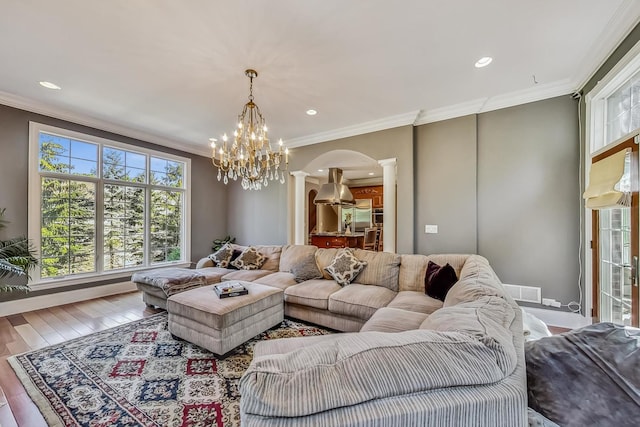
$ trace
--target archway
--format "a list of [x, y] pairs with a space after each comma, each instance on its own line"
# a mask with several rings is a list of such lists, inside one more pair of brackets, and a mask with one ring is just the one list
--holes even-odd
[[327, 181], [329, 167], [336, 167], [343, 170], [343, 177], [347, 185], [383, 185], [384, 213], [383, 227], [385, 231], [384, 252], [396, 252], [396, 234], [397, 230], [396, 217], [396, 180], [396, 159], [375, 159], [363, 153], [351, 150], [332, 150], [321, 155], [312, 160], [302, 169], [290, 173], [295, 177], [293, 197], [294, 219], [293, 224], [295, 244], [305, 244], [309, 238], [309, 232], [312, 228], [309, 218], [310, 211], [309, 207], [313, 206], [313, 198], [309, 195], [311, 188], [316, 187], [318, 182], [323, 183]]

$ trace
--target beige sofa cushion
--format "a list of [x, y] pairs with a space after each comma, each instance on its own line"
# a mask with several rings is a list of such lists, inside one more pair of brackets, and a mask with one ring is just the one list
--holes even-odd
[[320, 271], [323, 275], [324, 279], [333, 280], [331, 276], [325, 269], [325, 267], [329, 266], [338, 252], [338, 249], [334, 248], [318, 248], [315, 254], [316, 260], [317, 265]]
[[420, 326], [427, 317], [428, 314], [387, 307], [383, 307], [376, 311], [370, 319], [361, 328], [360, 332], [374, 331], [383, 332], [401, 332], [409, 330], [419, 329]]
[[460, 278], [462, 269], [470, 255], [464, 254], [436, 254], [427, 256], [418, 254], [402, 254], [399, 275], [399, 291], [410, 291], [425, 292], [424, 280], [429, 260], [441, 266], [449, 263], [454, 269], [458, 278]]
[[430, 390], [496, 383], [506, 376], [496, 364], [496, 353], [500, 348], [492, 349], [467, 334], [457, 333], [442, 333], [425, 330], [413, 330], [397, 333], [367, 332], [352, 334], [333, 340], [328, 340], [284, 354], [255, 358], [240, 381], [241, 407], [242, 414], [251, 414], [263, 417], [293, 417], [304, 416], [367, 402]]
[[434, 298], [430, 297], [423, 292], [411, 291], [401, 291], [396, 296], [387, 306], [388, 307], [422, 313], [430, 314], [439, 309], [443, 306], [443, 302]]
[[424, 292], [425, 290], [424, 280], [428, 263], [426, 255], [412, 254], [401, 254], [401, 262], [399, 270], [399, 291], [409, 291]]
[[427, 256], [427, 261], [431, 261], [441, 266], [443, 266], [448, 263], [454, 268], [457, 277], [460, 278], [462, 269], [471, 255], [467, 254], [433, 254]]
[[[260, 268], [262, 270], [279, 271], [279, 267], [282, 250], [282, 246], [278, 245], [250, 245], [255, 248], [262, 254], [266, 256], [266, 260], [265, 261]], [[241, 251], [243, 251], [250, 247], [237, 244], [231, 244], [232, 249]]]
[[272, 271], [262, 269], [258, 270], [229, 270], [229, 272], [222, 277], [222, 281], [227, 281], [238, 280], [252, 282], [260, 278], [268, 275], [272, 273]]
[[352, 283], [333, 293], [329, 297], [328, 308], [330, 312], [359, 318], [365, 320], [369, 319], [378, 309], [387, 305], [395, 297], [396, 293], [386, 288], [379, 286], [371, 286]]
[[284, 272], [291, 272], [292, 267], [303, 262], [309, 258], [313, 258], [315, 261], [315, 254], [318, 248], [316, 246], [308, 245], [283, 245], [280, 258], [279, 271]]
[[259, 278], [253, 282], [276, 287], [284, 290], [290, 286], [295, 285], [296, 282], [292, 273], [284, 272], [274, 272]]
[[206, 277], [205, 278], [207, 284], [219, 283], [225, 275], [237, 270], [218, 267], [204, 267], [197, 270]]
[[365, 267], [355, 279], [353, 282], [366, 285], [375, 285], [384, 287], [397, 292], [398, 290], [398, 279], [400, 267], [401, 255], [383, 252], [377, 252], [366, 250], [356, 249], [352, 252], [358, 259], [367, 263]]
[[471, 255], [465, 263], [459, 276], [458, 282], [450, 289], [445, 298], [443, 307], [448, 307], [457, 305], [466, 302], [472, 302], [477, 300], [483, 296], [497, 296], [511, 302], [512, 300], [505, 291], [500, 281], [486, 259], [478, 255]]
[[513, 337], [510, 327], [516, 316], [515, 310], [521, 310], [516, 306], [498, 296], [484, 296], [472, 301], [441, 309], [428, 316], [420, 326], [420, 329], [428, 329], [443, 332], [463, 332], [474, 336], [490, 348], [501, 348], [497, 362], [507, 376], [514, 370], [517, 360], [516, 353], [513, 343]]
[[334, 280], [318, 279], [314, 279], [291, 286], [286, 289], [284, 298], [287, 303], [297, 304], [326, 310], [328, 307], [328, 300], [330, 295], [342, 289]]
[[258, 251], [267, 257], [267, 258], [260, 268], [263, 270], [274, 271], [274, 272], [279, 271], [279, 267], [282, 249], [282, 246], [271, 245], [265, 246], [258, 245], [254, 246]]

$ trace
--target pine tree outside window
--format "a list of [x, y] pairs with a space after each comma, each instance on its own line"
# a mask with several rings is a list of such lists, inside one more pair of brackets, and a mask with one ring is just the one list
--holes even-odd
[[52, 281], [122, 272], [168, 264], [183, 263], [189, 261], [188, 222], [189, 201], [187, 184], [190, 171], [190, 160], [171, 155], [31, 122], [30, 163], [30, 217], [29, 234], [40, 254], [41, 267], [33, 276], [34, 284]]

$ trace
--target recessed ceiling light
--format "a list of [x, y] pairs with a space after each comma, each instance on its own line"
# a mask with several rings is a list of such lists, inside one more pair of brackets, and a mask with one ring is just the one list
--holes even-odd
[[481, 68], [486, 66], [490, 64], [492, 62], [493, 58], [491, 57], [482, 57], [475, 63], [475, 67], [477, 68]]
[[318, 172], [324, 172], [324, 170], [322, 169], [318, 169]]
[[306, 111], [306, 114], [312, 116], [317, 114], [317, 111], [313, 109], [310, 109]]
[[369, 176], [373, 176], [374, 174], [374, 172], [369, 172], [368, 174]]
[[56, 90], [60, 90], [61, 88], [61, 87], [51, 82], [45, 81], [40, 81], [39, 84], [44, 87], [50, 89]]

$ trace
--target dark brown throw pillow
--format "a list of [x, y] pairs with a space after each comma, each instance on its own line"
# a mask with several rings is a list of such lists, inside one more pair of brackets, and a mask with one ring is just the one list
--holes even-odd
[[227, 267], [228, 269], [237, 270], [239, 269], [235, 266], [231, 264], [234, 261], [242, 254], [242, 251], [237, 249], [234, 249], [231, 257], [229, 261], [229, 265]]
[[451, 265], [447, 263], [444, 267], [430, 261], [429, 260], [425, 277], [425, 293], [431, 297], [439, 300], [444, 301], [446, 295], [450, 289], [458, 280], [455, 271]]

